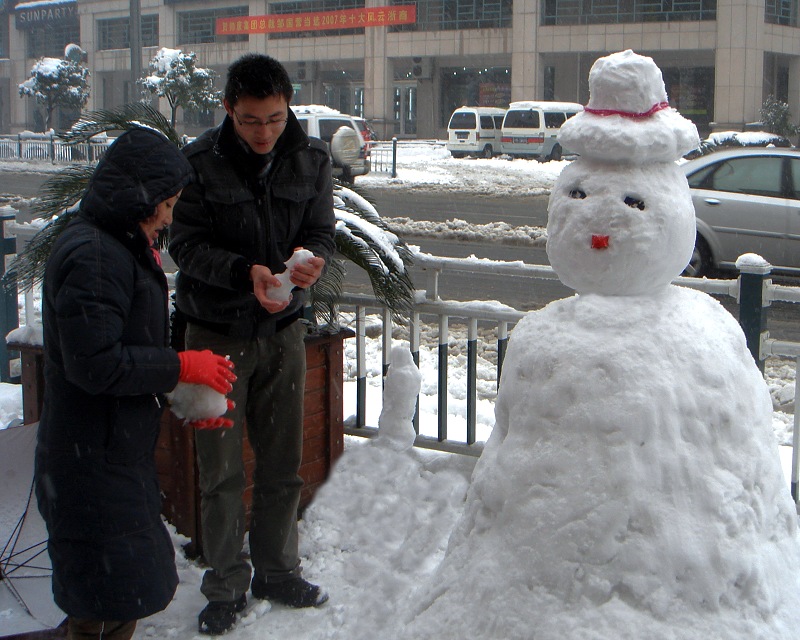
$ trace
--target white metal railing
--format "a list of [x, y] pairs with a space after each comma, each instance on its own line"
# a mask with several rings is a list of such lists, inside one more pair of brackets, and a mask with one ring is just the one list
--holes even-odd
[[388, 174], [393, 178], [397, 176], [397, 155], [405, 150], [411, 150], [415, 147], [444, 147], [446, 142], [439, 140], [399, 140], [395, 137], [388, 141], [372, 141], [368, 143], [370, 151], [371, 172]]
[[76, 162], [89, 163], [97, 162], [112, 141], [108, 139], [93, 139], [88, 142], [67, 144], [54, 133], [38, 134], [27, 132], [13, 135], [0, 135], [0, 160], [30, 160], [49, 161], [53, 163], [72, 163]]

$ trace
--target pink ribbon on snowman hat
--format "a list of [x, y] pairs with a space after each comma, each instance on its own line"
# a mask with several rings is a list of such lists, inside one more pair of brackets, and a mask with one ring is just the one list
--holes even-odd
[[664, 109], [669, 108], [669, 103], [665, 101], [656, 104], [646, 112], [639, 113], [610, 109], [596, 109], [588, 107], [589, 106], [584, 107], [584, 111], [599, 116], [606, 116], [617, 115], [628, 118], [637, 119], [647, 118]]

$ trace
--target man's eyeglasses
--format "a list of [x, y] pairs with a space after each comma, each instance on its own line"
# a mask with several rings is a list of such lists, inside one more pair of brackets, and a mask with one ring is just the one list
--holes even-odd
[[275, 129], [279, 129], [284, 127], [288, 121], [288, 118], [277, 118], [263, 121], [253, 118], [247, 118], [243, 120], [241, 119], [236, 111], [232, 110], [237, 121], [240, 126], [255, 129], [264, 126]]

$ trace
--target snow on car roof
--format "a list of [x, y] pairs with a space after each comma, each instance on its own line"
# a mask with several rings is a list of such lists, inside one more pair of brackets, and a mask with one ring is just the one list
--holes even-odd
[[541, 108], [551, 110], [571, 111], [575, 110], [582, 111], [584, 106], [578, 103], [566, 102], [532, 101], [517, 101], [510, 103], [509, 109], [524, 109]]
[[322, 105], [292, 105], [291, 108], [297, 114], [341, 114], [341, 112], [335, 109]]

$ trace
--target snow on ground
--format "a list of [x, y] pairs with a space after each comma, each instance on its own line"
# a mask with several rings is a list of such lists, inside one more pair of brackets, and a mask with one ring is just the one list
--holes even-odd
[[442, 144], [419, 143], [398, 146], [398, 175], [395, 179], [376, 172], [356, 178], [356, 186], [378, 186], [382, 188], [397, 188], [434, 189], [438, 191], [453, 191], [497, 195], [548, 195], [555, 179], [568, 161], [541, 163], [535, 160], [511, 159], [505, 156], [488, 159], [469, 158], [456, 160]]
[[[319, 609], [296, 611], [251, 600], [236, 629], [224, 637], [234, 640], [283, 640], [375, 638], [390, 640], [398, 635], [396, 612], [435, 571], [444, 556], [449, 536], [461, 514], [475, 458], [420, 450], [398, 451], [385, 443], [347, 437], [345, 454], [301, 522], [301, 545], [306, 577], [323, 585], [332, 594], [329, 603]], [[471, 191], [479, 193], [547, 193], [566, 162], [542, 164], [534, 161], [451, 159], [440, 149], [433, 147], [401, 155], [398, 179], [376, 174], [359, 178], [356, 184], [408, 188]], [[181, 581], [174, 601], [165, 611], [140, 622], [135, 639], [191, 639], [204, 637], [197, 634], [196, 617], [205, 603], [199, 589], [203, 568], [182, 556], [181, 545], [187, 541], [173, 532]], [[769, 359], [765, 378], [773, 400], [773, 428], [780, 444], [790, 444], [794, 404], [794, 363], [789, 360]], [[451, 327], [448, 412], [452, 438], [460, 438], [465, 429], [466, 407], [465, 352], [457, 346], [464, 336]], [[436, 327], [425, 327], [421, 354], [421, 431], [432, 436], [436, 428]], [[485, 440], [493, 427], [496, 378], [496, 352], [490, 339], [479, 356], [478, 439]], [[377, 426], [382, 402], [381, 337], [369, 329], [367, 423]], [[6, 424], [22, 413], [18, 386], [0, 384], [0, 423]], [[355, 405], [354, 340], [346, 341], [345, 417], [353, 415]], [[490, 620], [497, 614], [479, 602], [464, 602], [460, 606], [477, 609]], [[789, 447], [780, 447], [785, 472], [791, 455]], [[398, 328], [394, 343], [402, 343], [406, 337]], [[12, 164], [17, 171], [21, 164], [0, 162], [0, 172]], [[530, 624], [532, 630], [538, 626], [533, 612]], [[498, 236], [509, 231], [498, 226]], [[43, 165], [40, 170], [49, 171], [52, 165]]]

